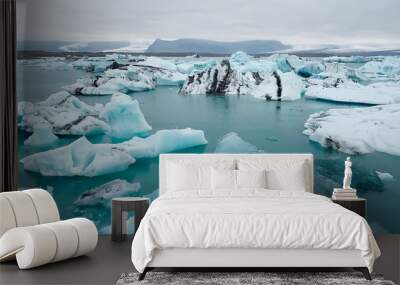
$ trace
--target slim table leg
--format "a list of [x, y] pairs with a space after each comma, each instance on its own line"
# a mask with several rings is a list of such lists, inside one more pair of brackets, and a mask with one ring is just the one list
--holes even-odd
[[122, 241], [122, 205], [119, 203], [114, 203], [113, 201], [112, 206], [112, 241]]

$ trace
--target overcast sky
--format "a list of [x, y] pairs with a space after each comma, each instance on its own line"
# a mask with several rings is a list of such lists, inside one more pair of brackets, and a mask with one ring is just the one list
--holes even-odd
[[400, 0], [198, 0], [17, 0], [18, 28], [18, 38], [33, 40], [61, 40], [81, 42], [98, 41], [129, 41], [139, 48], [146, 46], [155, 39], [197, 38], [228, 41], [252, 39], [276, 39], [288, 44], [316, 45], [320, 44], [359, 45], [374, 45], [386, 47], [400, 46]]

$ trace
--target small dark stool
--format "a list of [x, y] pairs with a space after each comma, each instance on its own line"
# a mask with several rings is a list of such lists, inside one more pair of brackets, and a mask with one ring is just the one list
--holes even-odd
[[122, 241], [127, 239], [127, 219], [129, 210], [134, 212], [135, 227], [133, 236], [135, 234], [139, 226], [140, 222], [144, 216], [149, 206], [150, 201], [148, 198], [138, 197], [123, 197], [119, 198], [112, 198], [112, 241]]

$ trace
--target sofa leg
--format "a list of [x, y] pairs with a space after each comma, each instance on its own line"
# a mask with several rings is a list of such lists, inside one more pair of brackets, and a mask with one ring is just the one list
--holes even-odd
[[353, 269], [356, 269], [354, 270], [360, 271], [362, 272], [366, 280], [372, 280], [370, 273], [367, 267], [358, 267]]
[[138, 281], [142, 281], [145, 277], [148, 270], [146, 267], [143, 272], [139, 274]]

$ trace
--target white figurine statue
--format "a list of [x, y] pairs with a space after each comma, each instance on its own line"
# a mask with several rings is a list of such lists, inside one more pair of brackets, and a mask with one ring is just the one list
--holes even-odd
[[343, 189], [351, 189], [352, 171], [351, 166], [352, 168], [352, 163], [349, 156], [346, 160], [345, 163], [345, 167], [343, 183]]

